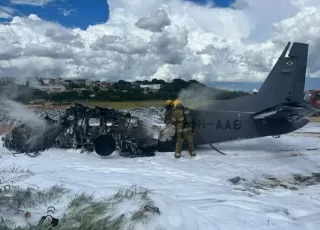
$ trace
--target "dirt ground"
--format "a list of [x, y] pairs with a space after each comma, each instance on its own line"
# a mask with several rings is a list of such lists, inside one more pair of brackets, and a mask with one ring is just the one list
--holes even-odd
[[311, 117], [311, 120], [314, 122], [320, 122], [320, 117]]
[[13, 126], [0, 126], [0, 135], [5, 134], [9, 132], [13, 129]]

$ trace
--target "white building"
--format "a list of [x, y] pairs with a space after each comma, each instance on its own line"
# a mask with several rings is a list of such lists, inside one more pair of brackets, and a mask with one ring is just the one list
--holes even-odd
[[140, 85], [140, 88], [154, 90], [159, 90], [162, 86], [162, 84], [146, 84], [144, 85]]
[[65, 87], [62, 85], [42, 85], [38, 84], [40, 85], [34, 85], [31, 87], [37, 89], [48, 92], [49, 93], [54, 93], [66, 91], [66, 87]]
[[50, 83], [50, 79], [42, 79], [43, 84], [48, 85]]

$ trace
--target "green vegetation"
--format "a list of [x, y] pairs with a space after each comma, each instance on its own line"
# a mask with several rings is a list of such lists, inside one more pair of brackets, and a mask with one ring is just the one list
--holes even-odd
[[[59, 109], [64, 109], [68, 107], [73, 103], [75, 102], [80, 103], [87, 106], [93, 106], [110, 107], [114, 109], [127, 109], [138, 108], [155, 106], [156, 107], [164, 106], [164, 100], [158, 100], [130, 101], [119, 101], [114, 102], [106, 101], [88, 101], [74, 100], [76, 101], [65, 102], [60, 105], [60, 103], [45, 105], [29, 105], [27, 106], [31, 108], [52, 109], [52, 108]], [[203, 101], [196, 104], [199, 105], [205, 105], [214, 103], [218, 102], [214, 100], [211, 101]]]
[[[18, 86], [16, 90], [19, 94], [13, 99], [24, 103], [28, 103], [32, 100], [42, 100], [54, 102], [56, 104], [67, 104], [70, 102], [78, 101], [93, 102], [117, 102], [148, 101], [152, 101], [152, 103], [169, 99], [176, 99], [182, 90], [190, 89], [192, 91], [195, 86], [199, 92], [205, 89], [206, 97], [211, 98], [214, 100], [222, 100], [229, 99], [249, 94], [241, 91], [231, 91], [208, 87], [194, 80], [186, 81], [182, 79], [175, 79], [171, 82], [166, 82], [162, 80], [154, 79], [151, 81], [142, 81], [128, 82], [121, 80], [106, 87], [95, 85], [88, 86], [80, 85], [82, 86], [71, 84], [67, 86], [67, 91], [56, 93], [49, 93], [46, 91], [42, 91], [38, 89], [32, 89], [27, 86]], [[161, 84], [161, 89], [141, 88], [140, 85], [142, 84]]]
[[[107, 198], [95, 199], [94, 195], [85, 193], [75, 194], [61, 185], [56, 185], [44, 190], [34, 187], [29, 186], [25, 188], [19, 186], [15, 186], [14, 183], [23, 178], [33, 175], [32, 171], [20, 169], [16, 167], [8, 167], [0, 169], [0, 176], [2, 179], [0, 186], [1, 191], [0, 196], [0, 229], [5, 230], [47, 230], [49, 227], [39, 223], [41, 216], [49, 215], [59, 219], [59, 224], [52, 229], [61, 230], [83, 230], [87, 229], [98, 230], [106, 230], [135, 229], [147, 224], [151, 216], [159, 213], [157, 208], [149, 196], [151, 192], [145, 188], [139, 187], [134, 185], [128, 188], [122, 188], [112, 196]], [[56, 213], [46, 213], [49, 206], [61, 205], [64, 200], [69, 200], [68, 204], [63, 212]], [[31, 214], [32, 218], [27, 218], [23, 216], [28, 212]], [[14, 221], [25, 222], [18, 226]]]
[[[53, 105], [47, 107], [68, 106], [73, 102], [77, 102], [89, 105], [109, 106], [117, 109], [121, 109], [137, 107], [146, 107], [163, 105], [163, 100], [173, 99], [177, 99], [183, 91], [184, 96], [184, 100], [192, 100], [196, 97], [199, 102], [207, 104], [222, 100], [231, 99], [249, 94], [241, 91], [231, 91], [208, 87], [195, 80], [186, 81], [182, 79], [175, 79], [171, 82], [166, 82], [163, 80], [154, 79], [150, 81], [142, 81], [128, 82], [123, 80], [110, 84], [105, 84], [94, 82], [88, 85], [84, 84], [68, 83], [65, 91], [53, 93], [54, 92], [48, 92], [46, 88], [42, 90], [28, 87], [30, 85], [17, 85], [13, 83], [7, 83], [0, 86], [1, 95], [24, 104], [28, 104], [32, 101], [36, 104], [48, 102]], [[150, 84], [161, 84], [160, 89], [145, 88], [141, 88], [141, 85], [147, 85]]]

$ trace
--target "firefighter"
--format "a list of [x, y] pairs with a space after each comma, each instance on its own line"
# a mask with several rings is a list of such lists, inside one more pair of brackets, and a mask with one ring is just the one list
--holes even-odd
[[165, 124], [167, 124], [171, 123], [172, 112], [173, 106], [172, 100], [167, 100], [165, 104], [165, 115], [164, 120]]
[[190, 110], [186, 107], [182, 106], [181, 102], [179, 100], [175, 100], [173, 105], [174, 107], [172, 113], [172, 123], [175, 125], [176, 129], [176, 137], [177, 135], [176, 141], [175, 158], [179, 158], [181, 157], [182, 145], [185, 138], [186, 141], [187, 139], [189, 152], [192, 157], [196, 156], [194, 145], [193, 132], [193, 124]]

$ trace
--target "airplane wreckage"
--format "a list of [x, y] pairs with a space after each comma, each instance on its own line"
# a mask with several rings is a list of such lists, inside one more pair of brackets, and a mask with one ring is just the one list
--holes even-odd
[[12, 151], [19, 153], [26, 153], [30, 156], [34, 156], [40, 152], [54, 147], [66, 149], [71, 148], [79, 149], [80, 147], [83, 151], [94, 152], [102, 156], [107, 156], [113, 153], [117, 147], [120, 149], [120, 155], [126, 157], [132, 157], [153, 156], [154, 152], [155, 142], [148, 132], [147, 128], [138, 117], [134, 117], [129, 113], [118, 111], [114, 109], [99, 107], [89, 107], [76, 103], [66, 110], [59, 120], [55, 120], [46, 115], [43, 120], [43, 123], [39, 123], [35, 124], [30, 122], [22, 124], [16, 127], [2, 138], [3, 142], [3, 146]]
[[[283, 134], [292, 132], [306, 125], [309, 121], [309, 117], [320, 109], [308, 102], [303, 100], [304, 96], [305, 79], [307, 66], [308, 44], [294, 42], [289, 50], [291, 43], [289, 42], [259, 90], [257, 94], [245, 96], [223, 101], [202, 108], [190, 109], [195, 122], [194, 129], [194, 142], [196, 146], [207, 144], [221, 153], [210, 144], [229, 141], [270, 136], [277, 137]], [[23, 124], [15, 128], [3, 138], [3, 145], [10, 150], [22, 153], [36, 153], [53, 147], [66, 148], [81, 148], [87, 151], [95, 152], [103, 157], [111, 154], [118, 148], [122, 157], [132, 157], [155, 156], [154, 152], [175, 151], [174, 127], [168, 126], [159, 132], [159, 139], [152, 139], [142, 121], [128, 113], [123, 113], [113, 109], [97, 107], [90, 108], [77, 104], [67, 109], [59, 121], [54, 120], [49, 117], [45, 117], [46, 127], [40, 133], [41, 127]], [[99, 120], [98, 125], [90, 125], [89, 121], [92, 117]]]

